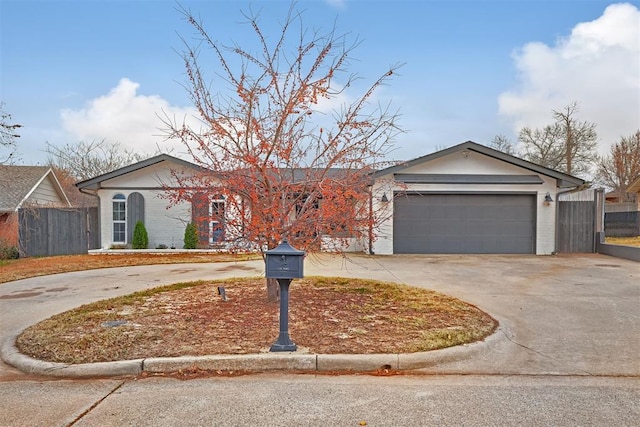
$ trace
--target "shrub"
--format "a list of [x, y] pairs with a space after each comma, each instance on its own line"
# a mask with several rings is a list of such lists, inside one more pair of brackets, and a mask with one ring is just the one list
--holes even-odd
[[198, 242], [198, 236], [196, 227], [193, 223], [189, 223], [186, 227], [184, 237], [184, 249], [196, 249]]
[[148, 234], [144, 225], [141, 221], [137, 221], [134, 230], [133, 234], [132, 247], [134, 249], [147, 249], [149, 241], [148, 240]]
[[0, 244], [0, 260], [4, 260], [17, 259], [19, 258], [19, 251], [17, 247], [13, 246], [5, 245], [1, 243]]

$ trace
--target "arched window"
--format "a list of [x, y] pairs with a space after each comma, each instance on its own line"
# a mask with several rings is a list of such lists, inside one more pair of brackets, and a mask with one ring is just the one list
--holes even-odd
[[113, 243], [117, 243], [126, 244], [126, 197], [122, 194], [118, 193], [113, 196], [112, 201], [113, 239]]

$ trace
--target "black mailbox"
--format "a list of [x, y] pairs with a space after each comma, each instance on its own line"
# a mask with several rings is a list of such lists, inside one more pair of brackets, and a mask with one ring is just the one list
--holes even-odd
[[303, 264], [305, 252], [295, 249], [285, 240], [275, 248], [265, 252], [266, 272], [266, 278], [281, 279], [303, 278]]

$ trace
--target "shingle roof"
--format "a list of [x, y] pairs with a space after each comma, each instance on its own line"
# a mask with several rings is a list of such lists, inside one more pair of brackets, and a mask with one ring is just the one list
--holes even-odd
[[89, 179], [75, 183], [79, 189], [87, 188], [96, 190], [100, 188], [101, 182], [114, 178], [151, 166], [164, 161], [176, 163], [186, 167], [198, 170], [204, 170], [204, 169], [195, 164], [189, 162], [172, 156], [167, 154], [161, 154], [141, 161]]
[[0, 212], [11, 212], [15, 211], [36, 186], [42, 181], [51, 170], [45, 166], [26, 166], [0, 165]]
[[628, 192], [626, 193], [640, 193], [640, 175], [634, 179], [629, 186], [626, 191]]

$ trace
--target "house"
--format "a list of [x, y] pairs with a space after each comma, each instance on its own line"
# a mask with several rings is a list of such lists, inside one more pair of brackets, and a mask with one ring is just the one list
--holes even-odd
[[373, 195], [374, 211], [381, 212], [384, 219], [379, 226], [371, 246], [374, 254], [461, 254], [466, 253], [533, 254], [544, 255], [556, 252], [557, 212], [557, 199], [560, 192], [569, 191], [585, 184], [581, 179], [543, 167], [472, 142], [467, 142], [378, 171], [374, 174]]
[[22, 208], [35, 207], [71, 207], [69, 200], [53, 170], [49, 167], [43, 166], [26, 166], [0, 165], [0, 243], [16, 247], [18, 243], [18, 210]]
[[[340, 243], [347, 242], [351, 250], [366, 250], [377, 254], [450, 253], [550, 254], [556, 252], [557, 214], [558, 194], [586, 185], [581, 179], [543, 167], [469, 141], [450, 148], [372, 173], [370, 208], [378, 223], [367, 233], [368, 241], [357, 242], [340, 239]], [[189, 162], [163, 154], [77, 184], [78, 188], [99, 197], [101, 248], [129, 245], [135, 221], [142, 220], [147, 228], [151, 248], [163, 245], [182, 248], [186, 223], [197, 222], [201, 246], [215, 246], [236, 238], [228, 226], [232, 212], [225, 199], [211, 194], [197, 193], [191, 200], [169, 203], [166, 189], [179, 187], [177, 176], [187, 177], [205, 170]], [[327, 248], [334, 243], [323, 240], [323, 247]], [[220, 220], [197, 220], [207, 216]]]
[[[167, 199], [166, 188], [176, 188], [179, 176], [188, 176], [200, 172], [201, 168], [194, 164], [166, 154], [162, 154], [76, 184], [82, 193], [91, 194], [98, 198], [100, 246], [105, 249], [130, 245], [136, 222], [140, 220], [145, 224], [149, 238], [149, 248], [168, 247], [182, 248], [186, 225], [192, 221], [195, 210], [190, 202], [183, 201], [173, 204]], [[211, 224], [217, 233], [221, 227]], [[221, 238], [218, 233], [214, 238], [212, 229], [211, 239]]]

